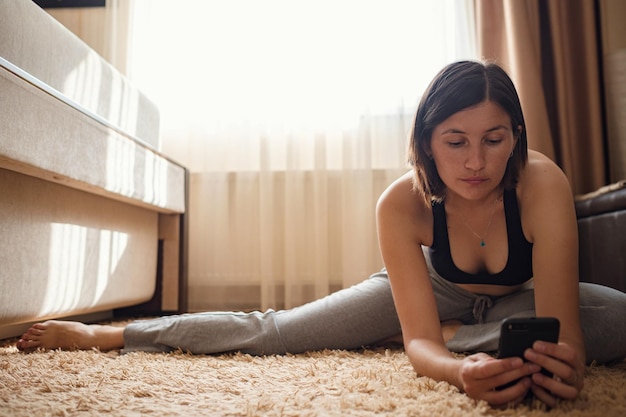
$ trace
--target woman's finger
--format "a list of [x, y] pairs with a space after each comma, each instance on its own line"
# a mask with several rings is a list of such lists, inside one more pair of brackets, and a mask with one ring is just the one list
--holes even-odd
[[577, 397], [579, 390], [576, 386], [570, 385], [566, 383], [559, 377], [548, 377], [540, 373], [532, 374], [532, 380], [534, 384], [546, 390], [554, 396], [568, 400], [572, 400]]
[[[564, 344], [559, 345], [541, 342], [536, 342], [532, 349], [528, 349], [524, 355], [527, 360], [537, 364], [554, 375], [556, 379], [546, 378], [550, 386], [554, 383], [568, 387], [573, 387], [578, 392], [583, 389], [584, 381], [584, 366], [581, 362], [577, 360], [575, 352], [568, 346]], [[570, 390], [564, 390], [569, 394]]]
[[531, 378], [525, 377], [513, 385], [502, 390], [490, 390], [485, 392], [482, 398], [483, 399], [493, 406], [511, 405], [512, 406], [521, 402], [525, 397], [532, 384]]
[[568, 345], [564, 343], [558, 343], [558, 344], [541, 341], [538, 341], [533, 344], [533, 350], [557, 359], [573, 366], [575, 365], [577, 360], [577, 356], [575, 350]]
[[537, 398], [542, 402], [548, 406], [552, 408], [556, 406], [558, 400], [552, 395], [547, 391], [538, 385], [532, 384], [530, 389]]
[[[463, 382], [463, 389], [470, 397], [484, 400], [493, 405], [504, 405], [514, 403], [519, 399], [524, 397], [532, 383], [529, 376], [541, 369], [536, 364], [525, 363], [519, 358], [496, 359], [488, 355], [472, 355], [466, 358], [467, 364], [461, 371], [461, 378]], [[496, 388], [511, 381], [516, 381], [511, 385], [498, 391]]]

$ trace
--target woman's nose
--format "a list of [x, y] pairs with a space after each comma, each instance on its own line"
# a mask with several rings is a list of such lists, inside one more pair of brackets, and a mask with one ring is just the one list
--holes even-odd
[[473, 149], [471, 147], [468, 151], [468, 153], [465, 165], [467, 169], [469, 169], [475, 172], [482, 170], [484, 168], [485, 164], [484, 151], [480, 148]]

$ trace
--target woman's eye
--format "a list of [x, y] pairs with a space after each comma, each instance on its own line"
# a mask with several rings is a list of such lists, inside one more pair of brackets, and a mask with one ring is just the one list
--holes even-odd
[[449, 141], [448, 144], [451, 147], [460, 147], [465, 143], [462, 141]]
[[485, 140], [487, 144], [492, 145], [496, 145], [502, 142], [504, 140], [501, 138], [488, 138]]

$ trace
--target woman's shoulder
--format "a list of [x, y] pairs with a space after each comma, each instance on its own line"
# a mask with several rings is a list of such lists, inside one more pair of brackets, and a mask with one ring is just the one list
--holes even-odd
[[421, 236], [423, 233], [428, 232], [432, 229], [432, 214], [431, 207], [413, 186], [413, 172], [407, 172], [388, 186], [386, 190], [382, 193], [378, 201], [376, 210], [379, 225], [383, 223], [387, 225], [394, 224], [394, 228], [401, 229], [411, 234], [417, 233], [419, 241], [424, 241], [428, 236]]
[[389, 185], [381, 195], [378, 201], [378, 207], [386, 209], [403, 210], [412, 209], [410, 210], [429, 209], [429, 207], [422, 196], [414, 189], [413, 180], [414, 176], [413, 172], [407, 172]]
[[529, 150], [528, 157], [528, 162], [522, 171], [518, 183], [518, 194], [521, 199], [535, 199], [549, 196], [562, 192], [571, 193], [570, 183], [564, 173], [556, 163], [546, 156], [536, 151]]
[[517, 192], [524, 229], [530, 235], [534, 237], [539, 231], [544, 231], [564, 221], [569, 221], [573, 212], [573, 196], [569, 181], [559, 166], [547, 157], [535, 151], [529, 151], [529, 160], [521, 174], [518, 183]]

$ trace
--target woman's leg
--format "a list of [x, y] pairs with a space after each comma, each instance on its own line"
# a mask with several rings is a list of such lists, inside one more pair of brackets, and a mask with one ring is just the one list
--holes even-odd
[[[603, 363], [626, 358], [626, 294], [612, 288], [586, 283], [580, 283], [580, 317], [586, 351], [586, 357], [587, 363], [595, 362]], [[460, 327], [452, 339], [448, 341], [447, 346], [451, 351], [460, 352], [473, 352], [478, 351], [495, 352], [498, 348], [501, 321], [506, 318], [519, 317], [535, 317], [534, 295], [533, 290], [529, 289], [505, 297], [488, 297], [476, 296], [476, 304], [485, 304], [477, 310], [484, 310], [484, 322], [480, 323], [479, 316], [474, 323], [470, 322]]]
[[353, 349], [371, 345], [402, 333], [394, 304], [389, 281], [385, 272], [375, 275], [357, 285], [330, 295], [322, 299], [294, 309], [277, 313], [276, 320], [281, 339], [287, 352], [300, 352], [324, 349]]
[[49, 321], [33, 325], [16, 344], [19, 349], [26, 351], [42, 348], [69, 348], [87, 349], [95, 347], [105, 350], [124, 348], [124, 352], [137, 351], [165, 352], [179, 348], [192, 353], [203, 354], [239, 351], [256, 355], [294, 353], [323, 349], [344, 349], [357, 348], [375, 343], [401, 333], [400, 325], [395, 311], [389, 283], [385, 273], [381, 272], [358, 284], [302, 306], [289, 310], [246, 313], [226, 312], [201, 313], [167, 316], [151, 320], [140, 320], [123, 327], [92, 325], [68, 321]]
[[581, 309], [580, 307], [581, 324], [585, 342], [587, 363], [594, 361], [600, 363], [605, 363], [616, 360], [626, 358], [626, 293], [601, 285], [586, 283], [580, 283], [580, 289]]
[[382, 273], [374, 275], [361, 283], [291, 310], [247, 313], [233, 313], [225, 312], [188, 314], [130, 323], [124, 331], [124, 352], [137, 351], [169, 351], [177, 348], [197, 354], [205, 354], [238, 351], [255, 355], [295, 353], [323, 349], [350, 349], [372, 344], [401, 332], [386, 274]]

